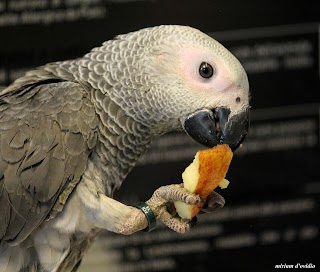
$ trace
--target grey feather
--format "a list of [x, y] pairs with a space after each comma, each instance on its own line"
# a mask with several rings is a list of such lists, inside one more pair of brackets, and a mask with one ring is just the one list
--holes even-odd
[[[96, 134], [97, 116], [86, 107], [82, 110], [82, 99], [85, 92], [79, 84], [66, 82], [42, 84], [40, 83], [49, 79], [57, 79], [57, 77], [44, 70], [40, 69], [27, 74], [25, 78], [20, 79], [1, 92], [0, 101], [2, 105], [1, 109], [0, 124], [1, 128], [0, 139], [1, 192], [0, 199], [1, 204], [0, 216], [4, 221], [0, 228], [1, 242], [20, 243], [47, 217], [59, 196], [65, 188], [67, 182], [72, 184], [71, 175], [78, 182], [85, 169], [85, 165], [90, 151], [96, 144], [92, 135]], [[79, 129], [77, 120], [83, 114], [92, 116], [90, 126], [84, 121]], [[90, 135], [90, 149], [86, 143]], [[77, 165], [71, 164], [70, 160], [77, 161]], [[49, 69], [52, 69], [52, 65], [48, 65]], [[36, 84], [33, 88], [32, 84]]]

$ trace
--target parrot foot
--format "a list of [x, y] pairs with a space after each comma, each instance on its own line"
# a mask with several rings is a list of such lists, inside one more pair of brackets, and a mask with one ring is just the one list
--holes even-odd
[[179, 233], [185, 233], [189, 231], [196, 223], [197, 220], [195, 216], [192, 220], [183, 219], [179, 217], [174, 208], [173, 201], [180, 201], [190, 205], [198, 204], [202, 202], [201, 198], [197, 195], [188, 192], [183, 188], [183, 184], [175, 184], [171, 185], [163, 186], [156, 190], [151, 198], [146, 202], [153, 211], [157, 219], [163, 222], [166, 226]]

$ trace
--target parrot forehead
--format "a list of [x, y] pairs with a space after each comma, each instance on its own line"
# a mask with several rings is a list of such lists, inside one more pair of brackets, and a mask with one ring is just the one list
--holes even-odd
[[214, 41], [211, 37], [197, 29], [188, 26], [178, 25], [161, 25], [157, 26], [140, 29], [140, 30], [117, 36], [115, 39], [133, 41], [131, 42], [137, 43], [142, 46], [152, 46], [162, 44], [162, 43], [167, 44], [177, 43], [181, 45], [185, 44], [188, 45], [192, 44], [212, 46], [212, 41]]

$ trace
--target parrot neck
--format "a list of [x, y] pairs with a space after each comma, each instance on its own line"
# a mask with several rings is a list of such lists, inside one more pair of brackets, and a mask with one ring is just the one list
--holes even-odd
[[114, 190], [120, 187], [122, 182], [130, 171], [135, 165], [139, 159], [146, 151], [154, 138], [154, 135], [148, 127], [136, 121], [125, 113], [123, 109], [112, 100], [109, 96], [102, 94], [100, 90], [92, 89], [91, 92], [91, 99], [95, 106], [96, 112], [100, 119], [98, 130], [98, 143], [93, 154], [92, 159], [101, 176], [103, 176], [103, 180], [106, 194], [110, 196], [113, 194]]

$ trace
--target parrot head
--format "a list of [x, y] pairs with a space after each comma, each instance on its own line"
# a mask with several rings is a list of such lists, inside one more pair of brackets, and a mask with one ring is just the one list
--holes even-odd
[[172, 107], [176, 109], [176, 115], [186, 133], [198, 142], [208, 147], [212, 147], [218, 144], [228, 144], [234, 151], [241, 143], [247, 134], [249, 125], [249, 87], [247, 75], [241, 64], [228, 50], [215, 40], [200, 31], [187, 27], [183, 27], [174, 33], [164, 38], [164, 42], [158, 47], [153, 48], [153, 72], [162, 78], [162, 84], [156, 87], [171, 98]]
[[208, 147], [212, 147], [218, 144], [228, 144], [234, 151], [241, 143], [247, 134], [249, 125], [249, 86], [246, 72], [238, 60], [224, 47], [214, 39], [198, 30], [187, 26], [164, 25], [144, 29], [127, 34], [117, 36], [114, 40], [106, 42], [97, 52], [108, 52], [104, 59], [112, 58], [117, 63], [107, 67], [108, 73], [104, 75], [108, 85], [112, 85], [113, 93], [109, 94], [114, 97], [118, 104], [123, 104], [122, 108], [133, 118], [151, 128], [158, 134], [162, 134], [174, 130], [182, 129], [196, 141]]

